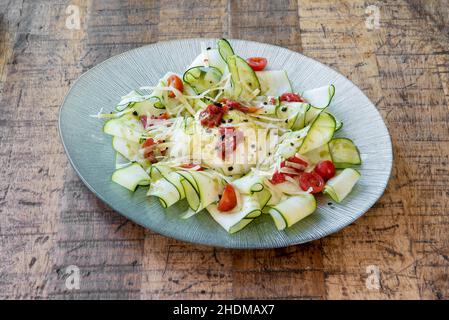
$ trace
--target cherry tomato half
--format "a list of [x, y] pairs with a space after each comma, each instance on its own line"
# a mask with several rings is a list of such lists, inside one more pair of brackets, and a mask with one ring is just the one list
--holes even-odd
[[325, 180], [328, 180], [335, 176], [335, 167], [332, 161], [328, 160], [324, 160], [326, 161], [320, 161], [313, 170]]
[[305, 102], [305, 100], [297, 94], [293, 93], [285, 93], [280, 96], [280, 101], [291, 102]]
[[[174, 87], [176, 89], [182, 92], [183, 90], [183, 83], [181, 79], [176, 75], [172, 75], [168, 77], [167, 82], [168, 86]], [[175, 97], [175, 93], [173, 91], [169, 91], [168, 94], [168, 95], [170, 98], [174, 98]]]
[[233, 186], [229, 184], [227, 184], [224, 189], [224, 191], [218, 204], [218, 210], [224, 212], [234, 209], [237, 204], [237, 199], [235, 191]]
[[301, 189], [304, 191], [309, 191], [309, 189], [311, 189], [311, 193], [314, 194], [319, 192], [323, 190], [324, 188], [324, 183], [325, 185], [323, 178], [315, 172], [304, 172], [300, 177], [300, 181], [299, 179]]
[[266, 58], [262, 57], [250, 57], [252, 58], [248, 58], [247, 61], [250, 67], [255, 71], [260, 71], [264, 70], [268, 62]]

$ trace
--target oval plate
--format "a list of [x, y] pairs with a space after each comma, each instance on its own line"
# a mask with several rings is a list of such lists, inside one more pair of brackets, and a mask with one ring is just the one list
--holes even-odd
[[315, 240], [335, 232], [348, 225], [365, 213], [384, 192], [392, 168], [392, 151], [389, 133], [377, 109], [357, 86], [336, 71], [310, 58], [284, 48], [261, 43], [239, 40], [230, 40], [235, 52], [245, 58], [252, 56], [262, 56], [268, 59], [270, 69], [286, 69], [296, 92], [334, 83], [337, 90], [330, 108], [331, 112], [345, 124], [336, 135], [351, 138], [360, 149], [363, 164], [360, 168], [362, 177], [350, 195], [340, 204], [327, 205], [330, 199], [320, 195], [316, 212], [284, 231], [277, 231], [269, 215], [261, 216], [241, 231], [229, 236], [205, 211], [185, 221], [178, 216], [186, 209], [185, 203], [164, 210], [155, 198], [145, 196], [146, 188], [139, 188], [134, 194], [110, 181], [115, 164], [115, 153], [111, 145], [112, 138], [102, 132], [103, 121], [90, 116], [99, 112], [102, 107], [105, 112], [112, 111], [122, 96], [139, 86], [153, 85], [168, 71], [181, 73], [199, 53], [202, 41], [208, 46], [214, 47], [217, 39], [189, 39], [157, 43], [132, 50], [106, 60], [84, 74], [76, 81], [67, 95], [60, 110], [59, 127], [63, 145], [73, 167], [88, 188], [111, 207], [133, 221], [163, 235], [185, 241], [215, 246], [237, 248], [270, 248], [287, 246]]

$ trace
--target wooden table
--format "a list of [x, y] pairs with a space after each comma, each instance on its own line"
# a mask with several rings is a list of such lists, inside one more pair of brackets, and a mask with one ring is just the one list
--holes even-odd
[[[448, 206], [449, 160], [449, 18], [448, 1], [411, 0], [407, 1], [258, 1], [209, 0], [205, 1], [130, 1], [114, 0], [30, 1], [2, 0], [0, 4], [0, 91], [0, 298], [56, 298], [73, 299], [128, 298], [163, 299], [185, 298], [224, 299], [288, 298], [301, 299], [416, 299], [449, 299], [449, 210]], [[184, 243], [163, 237], [130, 222], [111, 210], [88, 191], [69, 165], [58, 135], [58, 109], [71, 84], [80, 74], [109, 57], [136, 47], [168, 39], [221, 36], [271, 43], [301, 52], [337, 69], [362, 88], [379, 109], [390, 130], [394, 148], [394, 169], [386, 192], [376, 205], [363, 217], [340, 232], [309, 244], [274, 250], [227, 250]], [[67, 269], [72, 264], [80, 269], [80, 289], [66, 289]], [[375, 8], [370, 11], [369, 4], [377, 5], [380, 15], [379, 29], [375, 24]], [[76, 7], [79, 11], [80, 29], [76, 28]], [[379, 270], [380, 282], [377, 287], [375, 271]]]

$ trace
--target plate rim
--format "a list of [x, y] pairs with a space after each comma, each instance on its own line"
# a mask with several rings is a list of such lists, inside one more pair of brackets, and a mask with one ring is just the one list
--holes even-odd
[[268, 244], [264, 243], [256, 244], [250, 242], [246, 243], [238, 243], [238, 245], [221, 241], [214, 243], [203, 241], [198, 241], [172, 233], [162, 232], [153, 226], [149, 227], [139, 222], [132, 216], [125, 214], [114, 204], [112, 204], [102, 195], [83, 177], [71, 156], [63, 136], [62, 121], [62, 112], [72, 90], [79, 82], [83, 78], [89, 73], [114, 60], [145, 48], [182, 41], [188, 42], [215, 41], [221, 38], [181, 38], [151, 43], [131, 49], [110, 57], [83, 72], [71, 85], [64, 97], [58, 110], [58, 131], [59, 137], [71, 166], [80, 179], [93, 194], [109, 207], [125, 218], [146, 229], [165, 237], [172, 238], [176, 240], [197, 245], [202, 245], [220, 248], [249, 250], [254, 249], [272, 249], [281, 248], [303, 244], [318, 240], [338, 232], [354, 223], [357, 220], [367, 213], [384, 194], [390, 181], [394, 163], [394, 157], [392, 137], [383, 117], [378, 108], [355, 83], [340, 72], [325, 64], [300, 52], [284, 47], [268, 43], [242, 39], [225, 38], [231, 42], [240, 42], [247, 43], [251, 45], [261, 45], [269, 47], [272, 49], [281, 49], [304, 57], [310, 60], [331, 72], [333, 72], [349, 81], [356, 89], [356, 90], [368, 100], [381, 120], [387, 134], [387, 139], [389, 146], [388, 151], [391, 161], [387, 164], [389, 165], [387, 178], [382, 186], [381, 191], [372, 201], [366, 209], [359, 212], [348, 220], [344, 225], [338, 225], [334, 228], [330, 228], [321, 234], [314, 235], [310, 239], [278, 243], [272, 243]]

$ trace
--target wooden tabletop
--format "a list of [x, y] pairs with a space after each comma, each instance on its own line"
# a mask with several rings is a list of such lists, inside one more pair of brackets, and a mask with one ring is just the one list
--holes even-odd
[[[229, 299], [285, 298], [302, 299], [445, 299], [449, 298], [449, 113], [449, 6], [447, 0], [371, 1], [341, 1], [309, 0], [256, 1], [210, 0], [192, 1], [52, 0], [30, 1], [2, 0], [0, 8], [0, 298], [129, 299]], [[229, 38], [254, 40], [279, 45], [305, 54], [335, 68], [361, 88], [379, 109], [390, 131], [394, 149], [394, 166], [391, 179], [384, 195], [368, 213], [340, 232], [308, 244], [273, 250], [229, 250], [183, 243], [154, 233], [130, 222], [98, 200], [82, 183], [69, 164], [58, 135], [58, 109], [71, 85], [79, 75], [107, 58], [130, 49], [168, 39], [223, 36]], [[73, 277], [79, 269], [79, 290]]]

